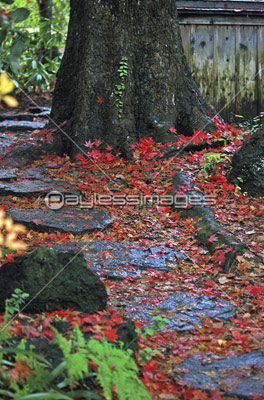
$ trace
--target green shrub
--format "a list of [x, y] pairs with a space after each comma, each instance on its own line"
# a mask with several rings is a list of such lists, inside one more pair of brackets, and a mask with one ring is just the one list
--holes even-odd
[[[58, 399], [83, 399], [100, 400], [104, 398], [95, 393], [95, 389], [100, 386], [106, 400], [112, 400], [114, 388], [116, 392], [118, 400], [134, 400], [136, 395], [136, 400], [151, 400], [147, 390], [138, 377], [138, 367], [129, 353], [110, 344], [104, 337], [101, 342], [91, 337], [87, 342], [78, 325], [73, 330], [72, 340], [68, 340], [51, 327], [57, 336], [51, 341], [60, 348], [63, 356], [58, 366], [54, 368], [49, 361], [36, 353], [34, 345], [30, 345], [30, 350], [26, 350], [26, 340], [22, 339], [19, 345], [12, 347], [12, 339], [10, 347], [10, 340], [0, 340], [0, 394], [8, 398], [17, 400]], [[89, 361], [98, 367], [95, 373], [89, 366]], [[75, 391], [76, 383], [83, 389]]]

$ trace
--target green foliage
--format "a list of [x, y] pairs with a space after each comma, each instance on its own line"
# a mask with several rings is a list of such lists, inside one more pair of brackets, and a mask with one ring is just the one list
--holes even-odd
[[62, 56], [57, 49], [64, 46], [66, 35], [66, 29], [68, 20], [65, 16], [69, 10], [69, 5], [66, 0], [54, 1], [55, 13], [52, 21], [48, 20], [40, 21], [38, 10], [37, 2], [33, 1], [29, 4], [24, 0], [17, 0], [15, 4], [7, 7], [6, 12], [11, 14], [11, 20], [5, 15], [0, 15], [0, 42], [1, 46], [0, 53], [0, 71], [7, 71], [15, 82], [17, 86], [30, 89], [51, 90], [53, 83], [56, 79], [56, 74], [61, 62]]
[[[8, 71], [13, 71], [14, 73], [18, 73], [19, 67], [18, 59], [21, 55], [25, 46], [25, 43], [22, 39], [19, 29], [15, 28], [14, 24], [23, 22], [28, 18], [30, 13], [28, 9], [24, 7], [16, 7], [10, 7], [6, 10], [3, 10], [0, 6], [0, 10], [2, 11], [0, 18], [0, 51], [1, 59], [0, 66], [1, 72]], [[4, 2], [8, 4], [13, 4], [13, 1], [9, 2]], [[6, 43], [8, 43], [8, 47], [6, 48]], [[13, 34], [17, 31], [17, 35]]]
[[[245, 131], [244, 135], [247, 134], [252, 134], [259, 128], [263, 126], [264, 120], [264, 112], [260, 112], [260, 114], [249, 120], [244, 121], [236, 125], [240, 128], [245, 129]], [[240, 118], [244, 118], [244, 117], [239, 115], [235, 115], [235, 117]]]
[[115, 92], [114, 92], [117, 97], [116, 101], [116, 105], [118, 109], [118, 117], [121, 118], [123, 113], [123, 102], [122, 97], [123, 99], [124, 91], [126, 90], [125, 83], [125, 78], [127, 78], [128, 72], [128, 58], [126, 57], [122, 57], [120, 63], [118, 71], [119, 73], [120, 79], [120, 83], [116, 85], [115, 86]]
[[8, 329], [8, 321], [14, 314], [19, 312], [21, 307], [25, 303], [26, 299], [29, 295], [28, 293], [25, 293], [20, 290], [22, 289], [16, 288], [10, 299], [6, 299], [5, 304], [5, 311], [3, 321], [3, 327], [1, 327], [0, 334], [0, 341], [6, 339], [10, 336]]
[[98, 367], [96, 379], [102, 388], [106, 400], [112, 400], [112, 391], [115, 386], [118, 395], [118, 399], [123, 400], [134, 400], [136, 394], [138, 400], [148, 400], [149, 396], [145, 387], [137, 377], [138, 369], [135, 362], [128, 353], [111, 345], [104, 339], [100, 342], [92, 338], [86, 343], [80, 329], [77, 325], [74, 330], [73, 345], [77, 351], [72, 354], [72, 344], [65, 339], [61, 334], [57, 334], [58, 344], [63, 352], [68, 374], [68, 379], [67, 383], [70, 385], [77, 379], [82, 379], [88, 374], [88, 366], [87, 359], [92, 360]]
[[[152, 319], [154, 320], [154, 325], [146, 328], [143, 333], [139, 328], [136, 328], [136, 332], [145, 340], [147, 340], [159, 331], [165, 328], [165, 325], [170, 323], [170, 320], [166, 318], [160, 316], [156, 316]], [[139, 351], [139, 361], [143, 364], [150, 362], [154, 354], [155, 355], [161, 355], [160, 351], [149, 346], [146, 346], [144, 349]]]
[[21, 289], [17, 288], [16, 288], [14, 292], [11, 296], [11, 298], [6, 300], [5, 305], [5, 311], [8, 315], [10, 317], [14, 314], [19, 312], [21, 307], [25, 302], [29, 295], [28, 293], [24, 293]]
[[230, 161], [230, 156], [227, 155], [223, 153], [208, 153], [204, 155], [203, 167], [202, 170], [204, 171], [205, 175], [205, 177], [208, 177], [208, 174], [213, 173], [216, 169], [216, 167], [218, 163], [222, 163], [226, 161]]
[[[73, 331], [73, 337], [71, 341], [67, 340], [53, 328], [56, 335], [53, 341], [61, 350], [63, 354], [63, 359], [55, 369], [46, 359], [36, 354], [34, 346], [30, 345], [30, 350], [26, 350], [26, 342], [24, 338], [17, 347], [4, 347], [4, 342], [0, 340], [0, 395], [16, 400], [51, 399], [65, 399], [69, 400], [78, 399], [103, 400], [103, 398], [92, 391], [90, 386], [94, 387], [95, 379], [101, 387], [106, 400], [113, 400], [113, 387], [117, 391], [117, 400], [134, 400], [136, 395], [137, 400], [151, 400], [147, 390], [137, 376], [138, 368], [135, 362], [127, 352], [113, 346], [104, 339], [100, 342], [92, 337], [87, 343], [80, 329], [77, 325]], [[89, 361], [93, 361], [97, 366], [97, 373], [90, 371]], [[80, 390], [74, 390], [74, 385], [78, 380], [84, 389]], [[10, 374], [10, 370], [15, 371], [14, 375]], [[18, 375], [22, 368], [23, 374]]]

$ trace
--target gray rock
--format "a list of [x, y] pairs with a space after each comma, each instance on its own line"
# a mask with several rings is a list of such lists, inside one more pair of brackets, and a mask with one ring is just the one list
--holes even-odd
[[18, 169], [14, 168], [15, 169], [4, 169], [0, 170], [0, 181], [7, 181], [12, 179], [16, 179], [17, 177], [17, 173]]
[[174, 251], [164, 246], [157, 246], [144, 250], [141, 246], [134, 243], [117, 243], [99, 242], [79, 243], [75, 242], [64, 245], [56, 245], [52, 246], [55, 250], [65, 251], [71, 249], [76, 249], [83, 248], [84, 257], [89, 264], [91, 269], [97, 273], [111, 279], [138, 278], [148, 274], [148, 270], [152, 269], [157, 271], [166, 272], [169, 270], [167, 266], [170, 262], [176, 264], [180, 259], [184, 259], [186, 255]]
[[30, 107], [30, 112], [35, 113], [33, 114], [38, 114], [44, 112], [49, 112], [50, 114], [51, 110], [51, 107], [44, 107], [46, 106], [39, 107], [34, 106]]
[[[170, 324], [166, 327], [181, 332], [187, 331], [195, 328], [196, 327], [202, 326], [202, 321], [207, 318], [217, 318], [225, 322], [229, 320], [235, 316], [235, 307], [226, 300], [220, 299], [213, 299], [204, 295], [195, 296], [187, 292], [180, 292], [169, 295], [169, 299], [162, 301], [155, 305], [155, 309], [161, 313], [159, 314], [170, 319]], [[153, 319], [153, 307], [146, 304], [137, 303], [136, 299], [131, 299], [131, 303], [133, 300], [134, 310], [126, 312], [126, 316], [140, 318], [149, 321], [150, 324]]]
[[20, 132], [31, 131], [39, 129], [43, 129], [45, 127], [46, 123], [37, 122], [29, 121], [3, 121], [5, 122], [0, 122], [0, 132], [10, 131], [15, 132]]
[[241, 188], [243, 192], [247, 192], [250, 196], [259, 197], [264, 196], [264, 127], [260, 127], [252, 136], [248, 143], [244, 144], [242, 148], [237, 152], [234, 155], [232, 159], [232, 169], [230, 174], [229, 179], [233, 184], [237, 185]]
[[[232, 266], [237, 256], [245, 252], [245, 247], [243, 243], [238, 242], [235, 236], [231, 232], [227, 231], [223, 225], [215, 218], [213, 209], [208, 206], [210, 202], [215, 203], [215, 198], [208, 196], [207, 198], [203, 196], [197, 187], [188, 176], [182, 173], [178, 173], [172, 178], [173, 189], [171, 193], [174, 197], [174, 206], [181, 214], [181, 218], [185, 219], [190, 218], [194, 219], [198, 217], [197, 227], [196, 236], [201, 243], [207, 247], [210, 253], [213, 254], [217, 252], [220, 245], [223, 245], [220, 252], [224, 252], [224, 250], [229, 249], [225, 254], [224, 260], [221, 266], [225, 272], [228, 272]], [[217, 237], [217, 241], [210, 243], [209, 238], [213, 235]], [[178, 194], [179, 189], [184, 192], [184, 196], [182, 199]], [[192, 206], [186, 208], [184, 206]]]
[[216, 361], [211, 361], [208, 357], [201, 361], [201, 355], [197, 354], [187, 359], [176, 367], [174, 371], [176, 375], [175, 381], [182, 379], [187, 382], [187, 385], [192, 385], [194, 388], [204, 390], [214, 390], [219, 389], [224, 391], [226, 396], [237, 396], [244, 399], [252, 399], [252, 394], [257, 394], [262, 398], [264, 395], [264, 359], [263, 350], [258, 350], [239, 356], [230, 357]]
[[98, 209], [87, 209], [84, 211], [80, 211], [76, 209], [64, 207], [62, 210], [56, 211], [47, 209], [45, 210], [35, 210], [31, 209], [24, 211], [13, 210], [7, 214], [16, 222], [21, 223], [29, 229], [41, 232], [63, 232], [75, 234], [81, 234], [93, 231], [98, 229], [102, 230], [111, 223], [110, 216], [106, 213]]
[[20, 197], [26, 197], [30, 198], [37, 197], [43, 197], [56, 188], [56, 190], [61, 192], [65, 195], [69, 194], [76, 195], [80, 195], [79, 191], [75, 189], [75, 185], [62, 181], [57, 181], [49, 179], [43, 179], [41, 180], [37, 180], [30, 182], [21, 181], [4, 184], [0, 184], [0, 196], [6, 196], [10, 195]]
[[10, 297], [16, 288], [19, 288], [30, 295], [25, 311], [31, 313], [39, 313], [47, 311], [51, 312], [66, 309], [71, 309], [78, 310], [84, 313], [91, 314], [106, 308], [107, 300], [107, 293], [104, 285], [96, 275], [88, 268], [82, 253], [77, 251], [71, 251], [67, 253], [61, 253], [44, 247], [40, 247], [32, 253], [16, 258], [15, 262], [4, 264], [0, 270], [0, 311], [3, 312], [5, 308], [5, 300]]
[[38, 115], [31, 113], [19, 113], [15, 114], [9, 113], [3, 113], [5, 114], [0, 114], [0, 120], [1, 122], [9, 120], [14, 121], [14, 119], [21, 121], [34, 121], [32, 120], [38, 116]]
[[15, 179], [29, 179], [36, 180], [44, 178], [43, 169], [39, 168], [34, 168], [22, 170], [17, 168], [12, 168], [14, 169], [0, 169], [0, 181], [7, 181]]
[[202, 320], [206, 318], [218, 318], [225, 322], [229, 320], [235, 316], [235, 308], [229, 301], [222, 299], [214, 299], [205, 295], [195, 296], [188, 293], [180, 292], [172, 295], [170, 299], [159, 304], [158, 307], [162, 312], [172, 310], [179, 311], [181, 312], [175, 314], [172, 322], [170, 326], [179, 331], [183, 331], [192, 329], [196, 326], [201, 326]]

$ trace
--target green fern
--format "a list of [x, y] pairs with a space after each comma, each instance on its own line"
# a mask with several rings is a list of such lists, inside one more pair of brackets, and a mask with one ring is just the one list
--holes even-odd
[[[102, 397], [93, 392], [83, 383], [84, 390], [73, 390], [73, 383], [84, 378], [93, 378], [96, 373], [89, 371], [89, 362], [90, 360], [96, 363], [98, 367], [96, 375], [96, 379], [98, 383], [102, 388], [106, 400], [112, 400], [113, 396], [113, 387], [116, 391], [118, 400], [151, 400], [146, 388], [137, 376], [138, 368], [135, 362], [128, 352], [113, 346], [105, 339], [100, 342], [93, 338], [86, 342], [83, 334], [77, 324], [73, 331], [73, 337], [71, 342], [66, 339], [52, 327], [57, 336], [53, 340], [60, 348], [64, 357], [60, 364], [54, 370], [50, 363], [42, 357], [34, 353], [34, 346], [31, 346], [29, 351], [25, 349], [26, 342], [23, 338], [19, 345], [13, 348], [1, 348], [1, 340], [0, 343], [0, 395], [16, 400], [35, 400], [62, 399], [72, 400], [82, 398], [92, 400], [102, 400]], [[28, 375], [25, 380], [20, 381], [17, 383], [12, 380], [1, 366], [6, 364], [9, 368], [14, 366], [13, 362], [3, 357], [9, 354], [13, 355], [11, 359], [16, 362], [25, 361], [27, 365], [34, 373]]]
[[87, 343], [78, 325], [73, 329], [73, 346], [76, 352], [72, 354], [71, 344], [60, 334], [56, 333], [57, 336], [56, 341], [63, 353], [67, 366], [68, 376], [70, 385], [77, 379], [81, 379], [88, 374], [88, 361], [91, 360], [96, 363], [98, 367], [96, 379], [102, 388], [106, 400], [112, 400], [112, 395], [113, 387], [115, 387], [118, 394], [118, 400], [134, 400], [137, 393], [137, 400], [149, 400], [150, 398], [146, 388], [137, 376], [138, 368], [135, 362], [127, 352], [113, 346], [105, 339], [100, 342], [92, 337]]
[[134, 400], [136, 395], [137, 400], [149, 400], [150, 398], [146, 388], [137, 376], [138, 368], [134, 360], [130, 356], [130, 355], [122, 350], [112, 346], [104, 339], [101, 343], [94, 339], [90, 339], [87, 345], [87, 351], [88, 349], [90, 359], [98, 365], [97, 379], [103, 390], [106, 400], [112, 400], [112, 390], [115, 386], [119, 400]]

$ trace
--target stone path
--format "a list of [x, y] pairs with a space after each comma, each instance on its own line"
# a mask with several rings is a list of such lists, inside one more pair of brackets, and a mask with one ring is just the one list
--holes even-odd
[[44, 128], [46, 124], [45, 123], [29, 121], [12, 121], [8, 121], [0, 122], [0, 132], [4, 132], [8, 131], [15, 132], [25, 132], [32, 131], [38, 129], [42, 129]]
[[197, 389], [210, 390], [220, 389], [224, 391], [226, 396], [235, 396], [240, 399], [254, 399], [254, 394], [257, 400], [264, 399], [264, 349], [249, 352], [240, 356], [227, 357], [223, 359], [211, 362], [213, 357], [206, 358], [201, 355], [197, 354], [189, 358], [179, 365], [174, 369], [175, 375], [175, 381], [182, 379]]
[[[195, 388], [205, 390], [220, 389], [224, 391], [225, 395], [246, 399], [252, 399], [254, 394], [264, 397], [264, 349], [237, 356], [227, 356], [219, 361], [214, 354], [207, 357], [196, 354], [174, 367], [173, 374], [175, 381], [182, 380]], [[99, 242], [79, 243], [75, 242], [64, 245], [52, 245], [53, 249], [64, 251], [83, 248], [84, 256], [90, 268], [99, 275], [115, 280], [130, 278], [138, 279], [148, 274], [150, 270], [158, 271], [164, 273], [175, 267], [185, 259], [185, 255], [163, 246], [156, 246], [146, 249], [135, 243], [117, 243]], [[175, 330], [181, 334], [200, 326], [205, 318], [214, 319], [226, 323], [236, 316], [236, 309], [229, 301], [206, 296], [202, 293], [197, 295], [185, 292], [181, 286], [177, 293], [169, 294], [156, 299], [155, 306], [155, 315], [167, 316], [171, 321], [168, 328]], [[30, 229], [42, 232], [66, 232], [74, 234], [82, 234], [89, 231], [106, 229], [111, 223], [111, 218], [106, 212], [96, 209], [88, 209], [82, 210], [64, 206], [61, 210], [50, 210], [43, 201], [43, 209], [33, 210], [10, 210], [9, 215], [17, 222], [24, 224]], [[47, 169], [35, 168], [22, 170], [17, 168], [0, 170], [0, 196], [37, 197], [45, 197], [52, 189], [64, 193], [79, 195], [74, 185], [61, 181], [49, 179], [46, 174]], [[49, 109], [32, 109], [30, 114], [16, 115], [17, 121], [12, 121], [10, 115], [0, 115], [0, 131], [11, 130], [19, 131], [42, 128], [45, 124], [33, 121], [35, 116], [48, 116]], [[135, 295], [132, 299], [126, 300], [120, 306], [126, 311], [126, 316], [134, 318], [142, 318], [148, 325], [153, 323], [153, 298], [143, 303], [141, 297]], [[0, 143], [0, 150], [14, 142], [14, 138], [9, 139], [9, 135], [1, 134], [0, 139], [4, 139], [5, 143]]]
[[37, 210], [31, 209], [23, 211], [13, 210], [7, 214], [16, 222], [21, 223], [29, 229], [41, 232], [61, 232], [73, 234], [82, 234], [96, 230], [102, 230], [111, 223], [111, 219], [109, 215], [103, 211], [98, 209], [88, 209], [84, 211], [80, 211], [76, 209], [66, 207], [59, 211], [55, 211], [47, 209], [45, 210]]
[[[160, 296], [160, 301], [155, 304], [156, 314], [167, 318], [171, 321], [167, 328], [179, 332], [189, 331], [197, 327], [201, 327], [203, 320], [208, 318], [227, 322], [235, 317], [235, 308], [229, 301], [222, 299], [221, 300], [212, 298], [202, 294], [198, 295], [191, 294], [184, 291], [184, 288], [178, 288], [182, 291], [168, 295], [168, 298], [164, 300]], [[149, 323], [153, 322], [153, 305], [143, 304], [142, 305], [141, 298], [135, 297], [129, 302], [133, 304], [132, 310], [128, 310], [126, 314], [131, 317], [141, 318]]]
[[79, 249], [83, 248], [84, 257], [93, 271], [102, 276], [112, 279], [136, 278], [137, 279], [147, 275], [149, 269], [162, 272], [169, 272], [168, 264], [176, 264], [185, 258], [184, 254], [175, 252], [174, 251], [163, 246], [157, 246], [144, 250], [138, 243], [119, 243], [99, 242], [79, 243], [75, 242], [64, 245], [55, 245], [51, 247], [56, 250], [65, 251]]

